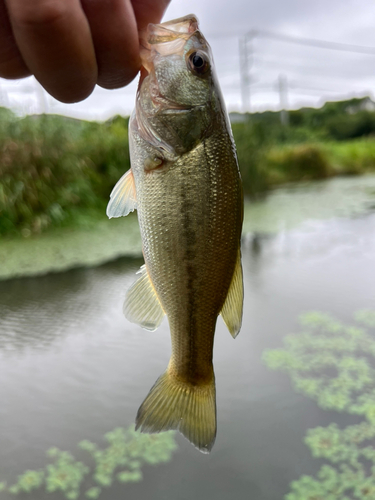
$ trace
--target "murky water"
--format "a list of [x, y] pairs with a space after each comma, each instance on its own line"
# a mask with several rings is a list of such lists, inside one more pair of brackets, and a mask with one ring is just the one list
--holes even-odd
[[[260, 360], [264, 349], [281, 346], [283, 336], [297, 329], [297, 317], [302, 312], [310, 310], [327, 311], [348, 322], [353, 312], [362, 308], [375, 308], [375, 186], [374, 177], [357, 179], [345, 179], [279, 190], [266, 200], [253, 207], [255, 233], [244, 238], [243, 259], [245, 286], [245, 308], [243, 328], [237, 339], [233, 340], [220, 319], [217, 328], [214, 357], [217, 388], [218, 438], [210, 456], [200, 454], [183, 438], [176, 434], [179, 449], [170, 463], [144, 467], [144, 480], [136, 484], [115, 484], [99, 497], [114, 500], [119, 498], [164, 500], [250, 498], [257, 500], [279, 500], [289, 491], [288, 484], [302, 474], [315, 474], [321, 463], [313, 459], [303, 441], [307, 428], [334, 422], [343, 423], [356, 422], [351, 417], [319, 409], [314, 402], [294, 392], [286, 376], [269, 371]], [[166, 319], [159, 330], [151, 333], [127, 322], [122, 315], [122, 304], [125, 293], [142, 261], [125, 258], [95, 269], [80, 269], [60, 274], [0, 282], [0, 479], [12, 483], [24, 470], [43, 468], [46, 464], [45, 451], [52, 446], [71, 451], [78, 458], [83, 456], [76, 444], [84, 438], [99, 442], [104, 433], [118, 426], [125, 427], [132, 423], [139, 405], [156, 379], [166, 368], [170, 351], [169, 331]], [[31, 499], [62, 498], [37, 491], [26, 496]], [[288, 208], [282, 217], [277, 198]], [[269, 222], [262, 231], [259, 221], [262, 217]], [[15, 498], [6, 493], [0, 493], [4, 499]]]

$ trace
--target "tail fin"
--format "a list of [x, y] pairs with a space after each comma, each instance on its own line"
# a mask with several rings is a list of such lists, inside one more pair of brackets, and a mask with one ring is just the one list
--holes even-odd
[[178, 430], [194, 445], [203, 453], [209, 453], [214, 443], [216, 435], [216, 404], [214, 375], [210, 383], [203, 385], [194, 385], [180, 381], [167, 371], [157, 381], [139, 409], [136, 418], [136, 429], [140, 428], [142, 432], [155, 433], [174, 429]]

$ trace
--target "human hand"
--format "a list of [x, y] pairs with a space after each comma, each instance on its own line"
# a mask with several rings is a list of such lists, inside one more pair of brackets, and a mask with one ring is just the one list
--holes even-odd
[[140, 67], [138, 32], [150, 23], [159, 23], [170, 0], [0, 0], [0, 77], [14, 79], [34, 75], [44, 88], [54, 97], [63, 102], [70, 103], [83, 100], [91, 93], [96, 84], [108, 89], [118, 88], [126, 85], [134, 79]]

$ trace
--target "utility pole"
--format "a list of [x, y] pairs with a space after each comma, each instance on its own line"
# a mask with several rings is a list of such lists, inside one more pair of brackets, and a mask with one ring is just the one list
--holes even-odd
[[2, 80], [0, 78], [0, 106], [3, 107], [9, 107], [9, 101], [6, 89], [4, 88]]
[[278, 82], [278, 86], [281, 112], [280, 110], [280, 118], [282, 126], [287, 126], [289, 123], [289, 117], [287, 109], [288, 107], [288, 88], [287, 75], [279, 74]]
[[252, 46], [253, 39], [257, 34], [255, 30], [251, 30], [250, 32], [239, 38], [240, 71], [241, 83], [242, 112], [251, 112], [251, 96], [250, 87], [251, 81], [250, 70], [253, 63], [253, 44]]
[[244, 36], [239, 38], [240, 67], [241, 87], [242, 113], [250, 111], [249, 77], [248, 59], [248, 55], [247, 46], [246, 36]]
[[38, 106], [38, 112], [42, 114], [45, 114], [49, 112], [49, 108], [48, 97], [46, 92], [39, 82], [35, 79], [34, 81]]

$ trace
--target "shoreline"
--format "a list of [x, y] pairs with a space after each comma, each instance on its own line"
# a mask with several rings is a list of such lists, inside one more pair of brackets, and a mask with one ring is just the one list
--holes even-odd
[[133, 215], [126, 218], [108, 220], [105, 216], [90, 228], [67, 228], [55, 229], [37, 236], [26, 238], [20, 237], [0, 240], [0, 280], [43, 275], [52, 272], [61, 272], [77, 267], [91, 267], [106, 263], [122, 256], [137, 257], [141, 256], [141, 241], [137, 218]]
[[[94, 267], [124, 257], [142, 257], [140, 232], [136, 212], [124, 217], [109, 220], [104, 214], [97, 220], [91, 219], [90, 226], [55, 228], [38, 236], [6, 238], [0, 240], [0, 280], [44, 275], [53, 272], [62, 272], [77, 267]], [[356, 177], [336, 177], [322, 181], [288, 183], [269, 192], [263, 200], [250, 202], [245, 200], [243, 235], [258, 235], [262, 233], [270, 235], [290, 230], [308, 221], [357, 216], [375, 210], [375, 173]]]

